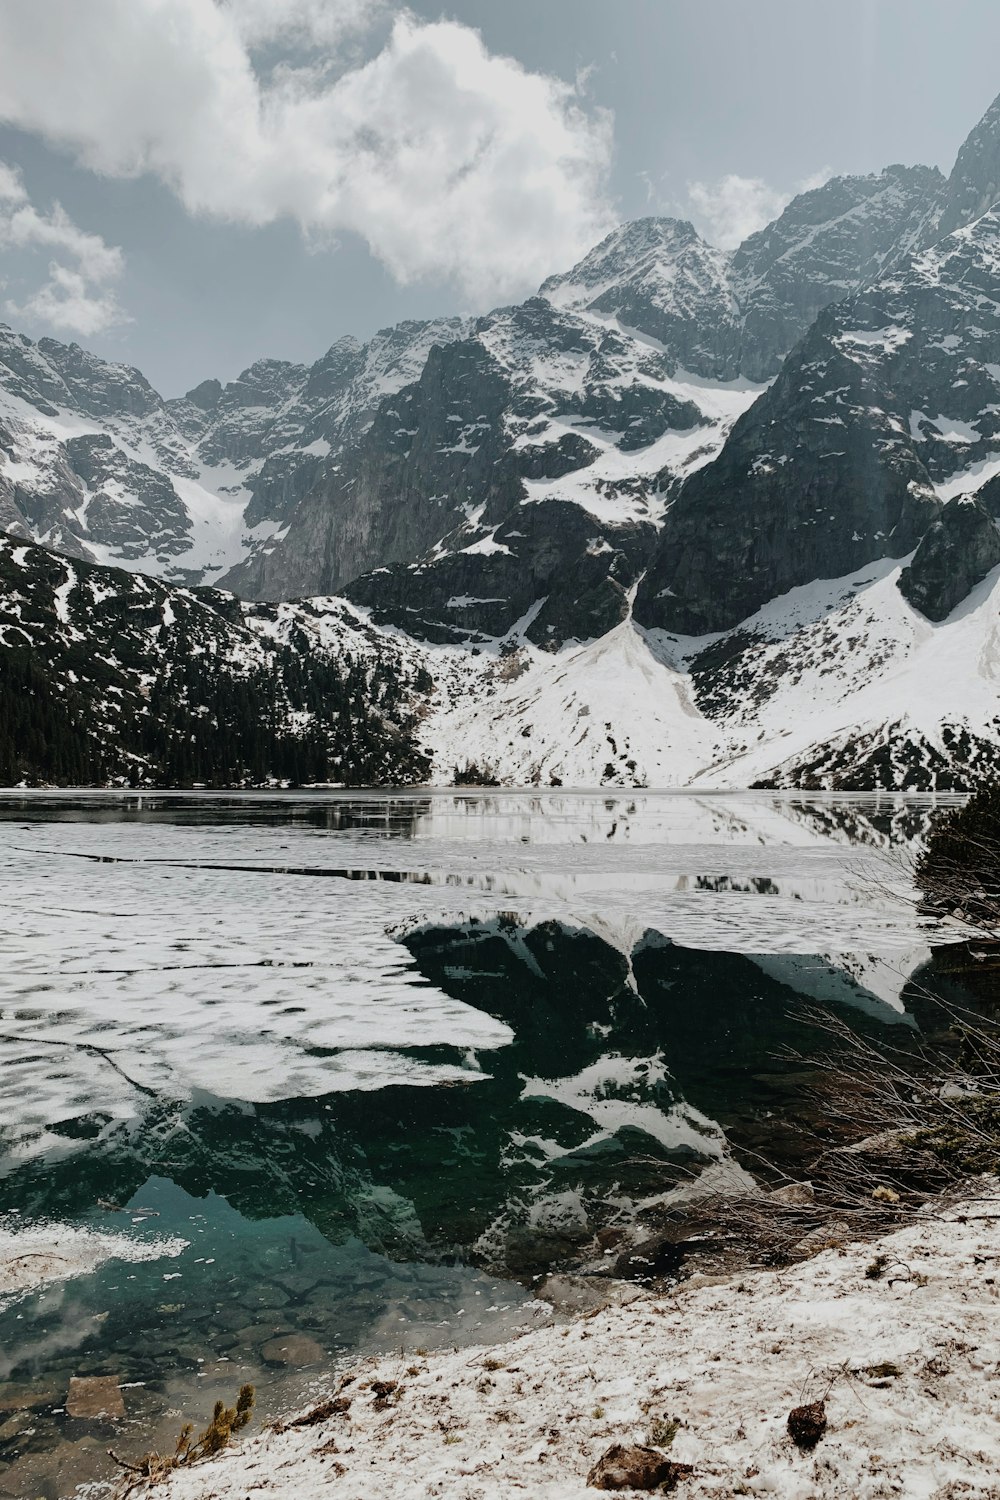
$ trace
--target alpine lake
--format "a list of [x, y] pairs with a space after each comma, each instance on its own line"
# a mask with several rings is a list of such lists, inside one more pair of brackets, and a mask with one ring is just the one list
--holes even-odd
[[[46, 1224], [174, 1245], [149, 1259], [116, 1259], [0, 1301], [0, 1497], [102, 1495], [116, 1474], [107, 1449], [133, 1460], [150, 1448], [170, 1451], [184, 1421], [200, 1426], [248, 1380], [258, 1391], [254, 1426], [328, 1390], [359, 1356], [496, 1342], [561, 1314], [535, 1295], [546, 1274], [593, 1262], [603, 1235], [710, 1171], [723, 1183], [764, 1157], [794, 1176], [808, 1168], [802, 1129], [813, 1035], [806, 1006], [832, 1011], [878, 1041], [920, 1026], [920, 1001], [945, 936], [916, 911], [912, 857], [943, 799], [872, 795], [614, 792], [0, 793], [0, 1228]], [[120, 1388], [125, 1416], [99, 1421], [66, 1409], [71, 1378], [108, 1377]]]

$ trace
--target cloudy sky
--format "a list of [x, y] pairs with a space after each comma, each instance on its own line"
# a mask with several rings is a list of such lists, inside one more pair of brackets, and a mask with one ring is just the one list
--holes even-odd
[[345, 331], [362, 337], [400, 318], [479, 310], [526, 295], [551, 271], [566, 268], [615, 222], [647, 213], [684, 214], [715, 244], [732, 244], [773, 216], [793, 192], [836, 172], [864, 173], [898, 160], [950, 166], [960, 142], [1000, 89], [1000, 6], [989, 0], [598, 0], [417, 0], [405, 9], [389, 0], [0, 0], [0, 317], [34, 337], [50, 334], [136, 364], [169, 396], [213, 375], [226, 380], [263, 353], [309, 362]]

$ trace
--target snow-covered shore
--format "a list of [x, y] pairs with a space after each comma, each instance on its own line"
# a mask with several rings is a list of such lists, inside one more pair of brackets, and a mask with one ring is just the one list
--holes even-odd
[[[613, 1443], [666, 1443], [671, 1423], [678, 1423], [669, 1456], [695, 1468], [677, 1487], [684, 1497], [778, 1496], [783, 1500], [875, 1500], [898, 1495], [910, 1500], [996, 1500], [1000, 1495], [1000, 1195], [982, 1186], [983, 1197], [937, 1213], [878, 1242], [834, 1249], [789, 1270], [758, 1273], [715, 1285], [686, 1286], [584, 1317], [569, 1327], [551, 1326], [492, 1349], [370, 1361], [337, 1394], [350, 1406], [310, 1425], [265, 1432], [156, 1490], [166, 1500], [244, 1500], [248, 1494], [311, 1500], [334, 1492], [344, 1500], [499, 1500], [517, 1492], [542, 1500], [583, 1500], [592, 1463]], [[829, 1428], [812, 1453], [795, 1448], [785, 1426], [790, 1408], [825, 1396]], [[868, 1275], [878, 1255], [881, 1275]]]

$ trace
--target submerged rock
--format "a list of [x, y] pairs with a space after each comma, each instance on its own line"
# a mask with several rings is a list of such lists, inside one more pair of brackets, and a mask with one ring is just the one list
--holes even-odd
[[565, 1275], [554, 1275], [546, 1278], [538, 1287], [537, 1294], [540, 1299], [546, 1301], [558, 1312], [566, 1314], [582, 1314], [608, 1307], [612, 1299], [611, 1287], [607, 1281], [601, 1282], [592, 1277]]
[[321, 1362], [326, 1356], [323, 1347], [315, 1340], [304, 1334], [294, 1333], [275, 1338], [264, 1344], [261, 1350], [262, 1357], [269, 1363], [301, 1368]]
[[73, 1418], [96, 1420], [117, 1420], [125, 1417], [124, 1401], [117, 1376], [96, 1376], [92, 1377], [74, 1377], [70, 1379], [66, 1408], [68, 1415]]

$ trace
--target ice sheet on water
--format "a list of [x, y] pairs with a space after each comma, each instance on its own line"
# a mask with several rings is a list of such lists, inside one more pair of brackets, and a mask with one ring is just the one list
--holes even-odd
[[[144, 863], [93, 863], [66, 852], [75, 844], [108, 851], [125, 847], [112, 830], [63, 824], [45, 830], [51, 854], [24, 848], [26, 834], [7, 825], [0, 895], [6, 926], [6, 962], [0, 981], [6, 1083], [0, 1099], [0, 1124], [35, 1118], [39, 1124], [95, 1110], [126, 1113], [143, 1090], [184, 1097], [196, 1088], [218, 1096], [265, 1101], [396, 1082], [435, 1083], [478, 1076], [473, 1063], [428, 1061], [407, 1055], [407, 1048], [476, 1049], [503, 1046], [510, 1029], [421, 981], [405, 950], [385, 935], [385, 926], [401, 912], [399, 888]], [[131, 849], [157, 855], [171, 829], [126, 830]]]
[[402, 1083], [473, 1082], [482, 1075], [474, 1054], [508, 1044], [509, 1027], [424, 981], [398, 937], [410, 928], [515, 910], [524, 925], [549, 919], [589, 929], [627, 954], [650, 932], [687, 946], [762, 954], [883, 955], [902, 986], [907, 960], [925, 941], [893, 838], [874, 837], [863, 849], [841, 837], [843, 824], [777, 798], [455, 797], [421, 800], [407, 838], [280, 823], [32, 820], [0, 821], [0, 909], [6, 926], [6, 960], [0, 980], [5, 1088], [0, 1095], [0, 1125], [41, 1128], [91, 1111], [119, 1117], [133, 1112], [143, 1093], [186, 1099], [195, 1091], [254, 1103]]

